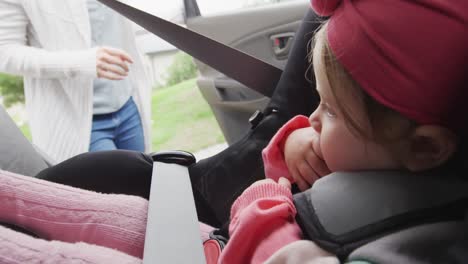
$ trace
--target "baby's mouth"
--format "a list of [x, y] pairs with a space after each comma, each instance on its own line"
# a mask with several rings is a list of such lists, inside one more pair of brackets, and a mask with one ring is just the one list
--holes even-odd
[[[321, 149], [320, 144], [320, 140], [318, 139], [317, 141], [313, 142], [313, 146], [312, 146], [315, 153], [317, 157], [321, 160], [328, 170], [330, 173], [330, 170], [325, 160], [324, 159]], [[329, 174], [325, 174], [323, 175], [319, 175], [320, 178]]]

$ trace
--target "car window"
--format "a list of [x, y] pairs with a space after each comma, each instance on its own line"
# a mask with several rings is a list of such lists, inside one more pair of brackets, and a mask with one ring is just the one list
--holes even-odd
[[184, 5], [183, 0], [154, 0], [150, 1], [146, 0], [120, 0], [120, 1], [139, 9], [151, 14], [155, 15], [161, 18], [177, 23], [184, 24]]
[[307, 1], [309, 0], [197, 0], [198, 5], [200, 12], [203, 16], [210, 15], [214, 15], [219, 13], [223, 13], [227, 12], [250, 8], [254, 8], [256, 7], [270, 5], [287, 2]]

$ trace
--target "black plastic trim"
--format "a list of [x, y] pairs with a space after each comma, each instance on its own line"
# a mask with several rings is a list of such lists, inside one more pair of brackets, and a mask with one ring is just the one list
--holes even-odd
[[173, 151], [169, 151], [155, 152], [150, 154], [150, 155], [155, 162], [161, 162], [165, 163], [176, 164], [184, 166], [189, 166], [197, 162], [195, 157], [192, 153], [184, 151], [176, 150]]

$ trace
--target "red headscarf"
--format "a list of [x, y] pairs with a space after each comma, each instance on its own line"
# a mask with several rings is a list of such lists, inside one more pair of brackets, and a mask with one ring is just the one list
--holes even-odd
[[312, 7], [320, 16], [330, 16], [327, 35], [332, 50], [337, 59], [368, 94], [380, 103], [421, 124], [432, 124], [445, 126], [457, 132], [467, 127], [468, 106], [467, 90], [468, 82], [468, 0], [311, 0]]

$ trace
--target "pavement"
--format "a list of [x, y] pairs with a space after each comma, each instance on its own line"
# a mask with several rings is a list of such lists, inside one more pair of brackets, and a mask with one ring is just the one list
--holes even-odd
[[194, 154], [197, 160], [198, 161], [212, 156], [222, 151], [228, 147], [227, 143], [223, 143], [223, 144], [214, 145], [196, 152], [192, 154]]

